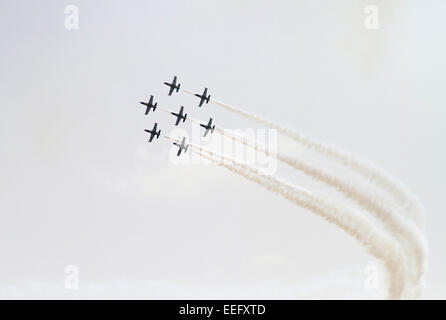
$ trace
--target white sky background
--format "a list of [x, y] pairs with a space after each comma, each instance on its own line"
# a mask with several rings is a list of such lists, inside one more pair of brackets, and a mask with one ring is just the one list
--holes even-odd
[[[184, 93], [169, 97], [164, 82], [177, 75], [184, 89], [201, 90], [206, 85], [214, 98], [265, 116], [367, 158], [402, 180], [422, 200], [427, 212], [427, 231], [430, 248], [429, 268], [425, 298], [446, 298], [445, 213], [444, 191], [446, 175], [445, 112], [446, 3], [440, 0], [410, 1], [171, 1], [4, 1], [0, 1], [0, 257], [0, 297], [8, 297], [272, 297], [293, 297], [294, 292], [316, 279], [348, 270], [361, 270], [373, 262], [355, 242], [333, 226], [256, 185], [221, 168], [210, 166], [176, 166], [169, 163], [170, 143], [162, 138], [150, 145], [143, 130], [157, 121], [164, 132], [172, 130], [172, 117], [158, 111], [146, 118], [139, 103], [153, 93], [160, 106], [175, 109], [182, 103], [193, 118], [206, 119], [211, 115], [218, 125], [235, 129], [254, 125], [209, 103], [201, 110], [196, 107], [197, 99]], [[79, 266], [81, 290], [68, 293], [63, 287], [65, 265]], [[68, 32], [64, 26], [64, 8], [68, 3], [80, 7], [80, 30]], [[373, 31], [364, 29], [364, 5], [377, 4], [380, 10], [380, 30]], [[288, 179], [311, 188], [315, 183], [295, 173]], [[291, 173], [286, 168], [278, 172], [285, 176]]]

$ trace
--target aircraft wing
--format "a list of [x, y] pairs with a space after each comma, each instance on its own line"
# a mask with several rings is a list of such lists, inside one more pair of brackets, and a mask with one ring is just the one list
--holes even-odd
[[169, 92], [169, 96], [172, 95], [173, 91], [174, 92], [175, 87], [176, 86], [172, 85], [171, 84]]
[[184, 150], [186, 145], [184, 136], [183, 139], [181, 143], [181, 149], [183, 149]]
[[152, 142], [153, 139], [155, 135], [156, 134], [152, 132], [149, 139], [149, 142]]
[[175, 142], [173, 144], [178, 147], [179, 147], [179, 149], [177, 153], [177, 156], [179, 156], [181, 152], [181, 149], [180, 144], [179, 144]]
[[178, 114], [177, 119], [175, 125], [178, 125], [181, 120], [181, 118]]

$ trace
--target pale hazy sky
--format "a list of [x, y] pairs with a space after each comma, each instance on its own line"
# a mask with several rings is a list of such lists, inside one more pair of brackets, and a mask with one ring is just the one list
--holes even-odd
[[[172, 117], [158, 111], [147, 118], [138, 102], [153, 94], [160, 105], [169, 109], [184, 105], [190, 115], [201, 120], [212, 116], [218, 124], [230, 128], [253, 128], [253, 124], [210, 104], [198, 110], [197, 99], [183, 93], [168, 97], [163, 83], [176, 74], [185, 89], [200, 90], [206, 85], [215, 98], [260, 114], [367, 158], [400, 179], [419, 197], [427, 210], [427, 230], [430, 252], [425, 298], [446, 298], [445, 212], [446, 114], [446, 84], [445, 2], [440, 0], [240, 1], [24, 1], [0, 0], [0, 198], [0, 297], [285, 297], [293, 297], [295, 292], [333, 274], [359, 273], [374, 262], [350, 237], [321, 219], [223, 168], [195, 165], [188, 166], [172, 165], [169, 161], [170, 143], [162, 138], [150, 145], [143, 131], [157, 121], [164, 133], [172, 129]], [[66, 264], [79, 266], [81, 290], [69, 293], [63, 288]], [[380, 30], [364, 29], [364, 6], [370, 4], [379, 5]], [[66, 31], [64, 8], [70, 3], [80, 8], [79, 30]], [[279, 173], [300, 185], [329, 192], [303, 176], [279, 167]]]

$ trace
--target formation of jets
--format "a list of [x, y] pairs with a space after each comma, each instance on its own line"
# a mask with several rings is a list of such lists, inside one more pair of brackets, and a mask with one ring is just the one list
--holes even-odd
[[[181, 84], [177, 82], [177, 78], [175, 75], [171, 83], [167, 82], [163, 83], [169, 87], [168, 95], [171, 96], [175, 92], [179, 92]], [[156, 111], [158, 103], [154, 101], [153, 95], [150, 95], [149, 102], [139, 102], [146, 107], [145, 115], [148, 115], [151, 110]], [[179, 125], [182, 120], [183, 124], [187, 118], [187, 113], [184, 113], [184, 106], [180, 106], [179, 113], [169, 112], [176, 117], [175, 126]], [[208, 104], [211, 96], [208, 92], [208, 88], [204, 88], [203, 94], [193, 94], [200, 99], [198, 106], [202, 107], [204, 103]], [[149, 141], [150, 143], [155, 137], [159, 139], [161, 131], [158, 127], [158, 123], [155, 123], [152, 130], [145, 129], [144, 131], [150, 134]], [[189, 145], [186, 142], [185, 136], [180, 143], [176, 142], [172, 143], [179, 148], [176, 156], [180, 156], [182, 152], [186, 153]], [[213, 120], [211, 117], [208, 122], [199, 125], [205, 129], [204, 136], [205, 138], [209, 132], [212, 134], [215, 128], [215, 124], [213, 124]]]

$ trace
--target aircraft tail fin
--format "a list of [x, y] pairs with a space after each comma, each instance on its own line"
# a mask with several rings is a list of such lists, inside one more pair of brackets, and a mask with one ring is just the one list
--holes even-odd
[[176, 89], [177, 93], [178, 92], [180, 88], [180, 84], [179, 83]]
[[187, 112], [184, 116], [183, 121], [184, 123], [186, 121], [187, 117]]
[[160, 129], [157, 133], [157, 139], [159, 139], [161, 131]]
[[211, 133], [213, 133], [215, 128], [215, 125], [214, 125], [211, 130]]
[[184, 150], [185, 154], [187, 152], [189, 145], [186, 145], [185, 149]]
[[207, 102], [208, 104], [211, 96], [210, 97], [210, 94], [207, 98]]

